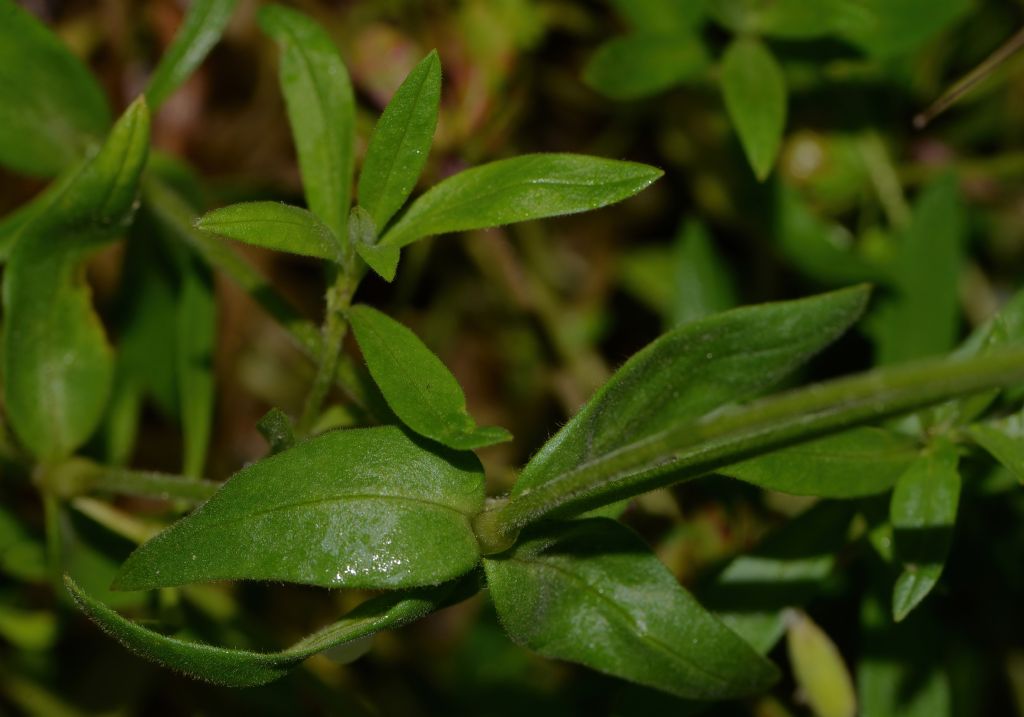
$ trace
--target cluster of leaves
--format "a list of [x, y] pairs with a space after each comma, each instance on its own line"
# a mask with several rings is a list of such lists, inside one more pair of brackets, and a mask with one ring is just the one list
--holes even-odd
[[[25, 75], [0, 62], [3, 84], [21, 105], [0, 141], [0, 163], [21, 172], [56, 178], [44, 192], [0, 224], [3, 285], [4, 460], [32, 468], [48, 518], [52, 572], [75, 572], [60, 550], [63, 503], [99, 491], [208, 501], [154, 537], [129, 525], [124, 530], [143, 543], [112, 576], [115, 591], [147, 591], [221, 580], [257, 580], [383, 592], [280, 653], [255, 652], [171, 637], [127, 619], [108, 606], [113, 593], [63, 578], [73, 599], [102, 629], [143, 657], [215, 684], [247, 687], [273, 681], [316, 653], [359, 647], [366, 636], [411, 622], [486, 589], [507, 634], [521, 646], [687, 700], [723, 700], [762, 694], [780, 675], [766, 655], [786, 633], [793, 674], [819, 715], [853, 714], [854, 690], [832, 641], [799, 609], [820, 591], [844, 548], [869, 543], [884, 565], [886, 596], [864, 601], [864, 624], [883, 632], [916, 611], [940, 581], [961, 506], [961, 462], [980, 460], [1024, 481], [1024, 294], [1018, 294], [948, 357], [903, 363], [949, 352], [959, 335], [954, 286], [962, 263], [962, 211], [955, 182], [942, 177], [925, 189], [905, 218], [896, 252], [842, 267], [829, 284], [871, 279], [888, 289], [867, 324], [883, 369], [766, 396], [862, 319], [871, 291], [863, 284], [801, 299], [729, 309], [737, 296], [702, 224], [687, 225], [676, 262], [695, 276], [673, 287], [671, 329], [630, 358], [524, 466], [508, 497], [487, 500], [483, 467], [473, 451], [512, 439], [506, 428], [478, 425], [453, 374], [414, 332], [375, 308], [352, 302], [369, 269], [391, 282], [405, 247], [427, 237], [598, 209], [638, 194], [662, 175], [649, 165], [573, 154], [534, 154], [503, 159], [453, 174], [413, 199], [437, 127], [442, 71], [436, 52], [422, 59], [399, 87], [371, 133], [356, 182], [356, 105], [345, 65], [325, 29], [298, 11], [271, 4], [260, 11], [260, 26], [280, 47], [280, 81], [295, 142], [307, 208], [272, 202], [236, 203], [199, 216], [188, 169], [150, 150], [150, 113], [183, 82], [219, 38], [235, 3], [198, 0], [144, 93], [113, 124], [98, 85], [55, 37], [11, 0], [0, 0], [0, 42], [34, 69]], [[586, 72], [589, 82], [618, 96], [646, 94], [693, 77], [710, 65], [696, 30], [706, 17], [738, 35], [723, 53], [721, 76], [726, 106], [757, 176], [766, 177], [778, 153], [785, 119], [785, 82], [768, 48], [756, 37], [838, 37], [868, 54], [889, 57], [907, 51], [963, 10], [956, 3], [905, 33], [914, 4], [828, 1], [810, 15], [802, 2], [618, 3], [636, 33], [603, 47]], [[220, 487], [201, 480], [212, 423], [213, 269], [221, 270], [252, 294], [316, 362], [316, 376], [298, 422], [275, 410], [261, 424], [273, 454], [243, 469]], [[735, 478], [761, 488], [823, 498], [754, 552], [733, 560], [693, 596], [634, 532], [617, 520], [629, 498], [710, 473]], [[218, 237], [321, 260], [330, 279], [321, 329], [302, 319]], [[184, 438], [180, 478], [125, 471], [145, 395], [181, 422]], [[81, 268], [92, 254], [125, 235], [129, 273], [115, 351], [93, 305]], [[892, 705], [947, 699], [949, 687], [941, 673], [909, 697], [899, 692], [902, 664], [867, 671], [865, 713], [892, 713]], [[24, 540], [17, 520], [0, 511], [0, 563], [8, 574], [37, 582], [40, 556], [10, 557]], [[328, 430], [323, 402], [338, 383], [369, 417], [359, 427]], [[350, 327], [374, 387], [350, 382], [340, 347]], [[821, 242], [809, 254], [829, 266], [842, 250]], [[619, 78], [624, 56], [641, 65]]]

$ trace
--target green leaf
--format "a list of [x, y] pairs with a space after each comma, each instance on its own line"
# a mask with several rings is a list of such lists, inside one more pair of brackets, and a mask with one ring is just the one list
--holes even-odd
[[511, 434], [502, 427], [479, 427], [467, 412], [465, 396], [456, 379], [433, 352], [409, 329], [381, 312], [366, 305], [357, 305], [349, 310], [349, 320], [370, 372], [391, 409], [413, 431], [455, 449], [469, 450], [511, 440]]
[[738, 134], [749, 162], [758, 180], [764, 180], [770, 173], [780, 149], [786, 122], [787, 89], [783, 72], [773, 55], [764, 45], [755, 39], [742, 38], [733, 41], [727, 49], [722, 59], [721, 80], [727, 113]]
[[917, 457], [918, 447], [915, 440], [886, 429], [871, 427], [862, 427], [820, 439], [781, 449], [722, 469], [717, 472], [769, 489], [794, 494], [838, 498], [861, 497], [888, 491]]
[[959, 499], [961, 483], [957, 468], [958, 456], [955, 446], [943, 440], [926, 450], [920, 457], [899, 479], [893, 492], [890, 507], [890, 519], [894, 529], [894, 549], [896, 558], [905, 567], [895, 584], [893, 595], [893, 617], [897, 622], [905, 618], [931, 591], [939, 579], [951, 544]]
[[585, 66], [583, 78], [590, 87], [608, 97], [617, 100], [631, 100], [649, 96], [702, 75], [709, 68], [710, 58], [698, 35], [633, 34], [613, 39], [602, 45]]
[[712, 238], [704, 224], [690, 220], [684, 226], [674, 247], [674, 288], [672, 306], [673, 324], [676, 326], [733, 308], [737, 303], [737, 292], [729, 268], [717, 252]]
[[50, 30], [12, 0], [0, 0], [0, 128], [0, 164], [18, 172], [42, 176], [53, 176], [82, 157], [86, 149], [100, 140], [110, 126], [110, 114], [103, 91], [87, 69]]
[[234, 10], [237, 0], [193, 0], [181, 27], [150, 78], [145, 93], [150, 106], [154, 113], [174, 91], [178, 89], [201, 63], [220, 38]]
[[596, 518], [559, 525], [518, 545], [511, 553], [483, 560], [490, 591], [503, 626], [515, 642], [548, 657], [581, 663], [593, 669], [686, 698], [710, 700], [735, 698], [764, 691], [777, 677], [777, 669], [702, 607], [676, 580], [633, 532], [612, 520]]
[[963, 261], [963, 247], [966, 229], [964, 210], [955, 178], [948, 175], [925, 188], [915, 205], [912, 220], [897, 247], [897, 255], [891, 271], [895, 293], [880, 305], [870, 325], [876, 344], [878, 363], [886, 364], [946, 353], [954, 346], [959, 332], [960, 312], [957, 288]]
[[729, 627], [762, 654], [767, 654], [785, 632], [785, 610], [803, 606], [820, 592], [836, 565], [836, 555], [847, 541], [848, 531], [855, 510], [851, 501], [825, 501], [818, 503], [778, 528], [751, 552], [734, 558], [708, 586], [697, 593], [702, 603]]
[[789, 656], [797, 686], [816, 717], [855, 717], [857, 713], [857, 703], [852, 679], [841, 654], [835, 644], [823, 630], [801, 611], [791, 611], [788, 615], [787, 644]]
[[276, 202], [263, 201], [234, 204], [207, 213], [195, 221], [195, 228], [260, 247], [339, 262], [342, 258], [342, 247], [336, 235], [312, 213], [300, 208]]
[[966, 15], [972, 8], [972, 0], [855, 0], [846, 0], [846, 7], [834, 24], [834, 28], [839, 35], [869, 55], [882, 58], [894, 57], [912, 52], [924, 43]]
[[848, 329], [863, 311], [870, 291], [863, 286], [804, 299], [739, 308], [681, 326], [656, 340], [629, 359], [578, 413], [530, 460], [513, 489], [513, 499], [600, 457], [640, 442], [674, 424], [691, 422], [723, 406], [751, 398], [781, 380]]
[[616, 10], [629, 24], [636, 31], [654, 34], [673, 34], [695, 29], [703, 19], [705, 7], [709, 4], [708, 0], [610, 0], [610, 4], [614, 6]]
[[345, 246], [347, 242], [347, 226], [354, 158], [355, 111], [352, 87], [346, 68], [331, 38], [322, 27], [306, 15], [279, 5], [268, 5], [259, 10], [259, 22], [264, 31], [281, 45], [280, 80], [297, 151], [299, 165], [308, 206]]
[[647, 165], [573, 154], [532, 154], [493, 162], [458, 173], [436, 185], [417, 199], [384, 235], [376, 246], [356, 245], [360, 254], [375, 271], [389, 281], [394, 277], [400, 248], [427, 236], [498, 226], [516, 222], [588, 211], [621, 201], [641, 191], [662, 175], [661, 170]]
[[278, 679], [311, 656], [337, 646], [367, 637], [385, 629], [393, 629], [417, 620], [438, 609], [468, 596], [467, 584], [475, 588], [476, 580], [465, 580], [419, 591], [386, 594], [365, 601], [340, 620], [306, 637], [283, 651], [266, 653], [224, 648], [179, 639], [160, 634], [128, 620], [81, 590], [73, 580], [65, 576], [65, 584], [77, 606], [105, 632], [136, 654], [197, 679], [232, 687], [256, 686]]
[[266, 440], [271, 450], [271, 456], [293, 447], [296, 442], [293, 423], [289, 416], [280, 409], [275, 407], [269, 410], [260, 420], [257, 424], [257, 429]]
[[1009, 416], [971, 425], [968, 430], [972, 438], [986, 450], [994, 458], [1014, 475], [1019, 482], [1024, 483], [1024, 412]]
[[358, 184], [358, 203], [370, 213], [378, 228], [383, 228], [410, 196], [426, 163], [437, 123], [441, 90], [441, 66], [436, 49], [416, 66], [397, 90], [378, 121], [370, 138]]
[[211, 435], [215, 397], [214, 374], [214, 353], [216, 341], [216, 305], [212, 273], [192, 253], [184, 253], [179, 264], [181, 276], [177, 308], [177, 380], [183, 435], [183, 474], [195, 478], [203, 476]]
[[477, 544], [468, 519], [483, 507], [483, 471], [473, 455], [421, 444], [394, 426], [326, 433], [237, 472], [207, 503], [135, 551], [125, 563], [114, 585], [119, 590], [137, 590], [224, 579], [277, 580], [330, 587], [397, 588], [438, 584], [470, 571], [479, 560]]
[[717, 0], [709, 5], [709, 13], [716, 22], [738, 35], [763, 35], [798, 40], [805, 40], [832, 34], [846, 13], [857, 11], [852, 6], [860, 0], [815, 0], [811, 2], [804, 0]]
[[21, 442], [40, 460], [49, 461], [68, 456], [88, 438], [101, 420], [109, 394], [113, 375], [113, 353], [94, 309], [79, 266], [93, 251], [118, 236], [133, 213], [139, 178], [146, 161], [149, 142], [149, 113], [143, 100], [133, 104], [116, 124], [101, 151], [81, 171], [45, 213], [40, 214], [21, 230], [6, 267], [3, 298], [5, 317], [3, 329], [4, 392], [11, 425]]

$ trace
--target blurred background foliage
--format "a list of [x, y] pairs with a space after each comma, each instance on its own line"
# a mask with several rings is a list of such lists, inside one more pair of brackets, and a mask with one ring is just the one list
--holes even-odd
[[[431, 47], [440, 51], [445, 77], [441, 119], [423, 184], [484, 161], [534, 151], [573, 151], [646, 162], [665, 168], [665, 178], [633, 200], [592, 214], [422, 242], [410, 248], [394, 284], [368, 278], [360, 296], [413, 328], [457, 375], [479, 422], [507, 426], [517, 440], [482, 451], [492, 493], [507, 491], [518, 467], [627, 357], [666, 328], [734, 305], [790, 297], [861, 281], [877, 285], [867, 321], [810, 365], [800, 382], [948, 351], [1022, 285], [1024, 254], [1024, 55], [1013, 56], [957, 105], [920, 130], [911, 119], [1024, 25], [1021, 0], [400, 0], [295, 2], [330, 29], [350, 69], [360, 105], [360, 142], [401, 79]], [[1024, 494], [1005, 473], [980, 460], [965, 470], [964, 505], [946, 572], [936, 594], [908, 620], [894, 627], [887, 601], [893, 573], [884, 501], [860, 501], [860, 517], [792, 518], [813, 503], [721, 478], [695, 481], [636, 500], [623, 519], [643, 534], [678, 578], [722, 614], [743, 613], [742, 594], [758, 594], [759, 565], [801, 570], [800, 594], [765, 598], [802, 606], [835, 644], [855, 681], [862, 715], [1024, 715]], [[247, 691], [208, 687], [142, 662], [102, 635], [48, 585], [41, 509], [26, 475], [5, 462], [0, 495], [0, 713], [40, 715], [279, 714], [689, 714], [669, 698], [579, 669], [538, 659], [506, 640], [484, 595], [397, 632], [378, 635], [362, 660], [322, 654], [279, 683]], [[182, 465], [181, 393], [172, 327], [187, 293], [174, 254], [150, 239], [162, 230], [143, 216], [127, 241], [103, 252], [87, 269], [97, 303], [121, 351], [119, 399], [87, 453], [104, 462], [222, 479], [268, 452], [255, 424], [273, 406], [297, 415], [313, 371], [282, 330], [230, 281], [216, 276], [215, 415], [206, 465]], [[199, 210], [242, 200], [302, 201], [297, 167], [276, 76], [276, 51], [255, 26], [256, 1], [242, 0], [214, 53], [155, 118], [156, 161]], [[217, 644], [268, 648], [285, 644], [331, 620], [363, 596], [291, 586], [206, 585], [146, 594], [108, 592], [109, 579], [129, 551], [170, 519], [175, 508], [157, 500], [76, 498], [59, 510], [67, 567], [84, 588], [109, 604]], [[186, 6], [178, 0], [29, 0], [24, 3], [91, 67], [118, 111], [137, 95], [180, 23]], [[245, 247], [240, 249], [307, 316], [318, 320], [325, 280], [311, 261]], [[773, 84], [784, 93], [754, 107], [785, 126], [780, 142], [751, 151], [730, 108]], [[788, 679], [763, 698], [709, 708], [708, 714], [809, 715], [808, 695]], [[769, 59], [735, 98], [723, 97], [724, 60], [734, 43], [753, 43]], [[0, 213], [8, 213], [42, 189], [44, 181], [0, 170]], [[746, 592], [701, 589], [723, 570], [733, 571]], [[360, 420], [338, 395], [329, 420], [336, 426]], [[184, 321], [207, 321], [210, 309], [199, 308]], [[763, 561], [732, 560], [754, 549]]]

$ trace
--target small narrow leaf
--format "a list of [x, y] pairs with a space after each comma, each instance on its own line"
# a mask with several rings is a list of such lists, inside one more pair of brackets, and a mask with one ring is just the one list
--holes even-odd
[[421, 444], [394, 426], [326, 433], [237, 472], [207, 503], [136, 550], [125, 563], [115, 582], [116, 589], [137, 590], [224, 579], [277, 580], [329, 587], [398, 588], [438, 584], [470, 571], [479, 560], [477, 544], [468, 520], [483, 506], [483, 473], [474, 456]]
[[367, 263], [386, 279], [391, 280], [397, 267], [398, 249], [426, 236], [492, 227], [516, 222], [588, 211], [621, 201], [641, 191], [662, 175], [661, 170], [647, 165], [572, 154], [533, 154], [493, 162], [458, 173], [439, 183], [417, 199], [373, 248], [356, 246]]
[[79, 266], [89, 254], [117, 236], [134, 210], [138, 181], [146, 160], [149, 142], [149, 115], [144, 101], [133, 103], [114, 127], [102, 150], [82, 169], [48, 208], [23, 228], [12, 251], [4, 277], [3, 376], [6, 408], [14, 431], [25, 446], [40, 460], [53, 460], [68, 456], [90, 436], [103, 416], [113, 377], [113, 353], [93, 305]]
[[862, 313], [870, 291], [863, 286], [801, 300], [744, 307], [686, 324], [667, 333], [633, 356], [553, 438], [530, 460], [513, 489], [513, 499], [590, 461], [641, 441], [671, 425], [693, 421], [725, 405], [749, 399], [782, 379], [843, 333]]
[[888, 491], [917, 457], [918, 449], [916, 440], [882, 428], [863, 427], [776, 451], [718, 470], [722, 474], [740, 479], [768, 489], [794, 494], [838, 498], [860, 497]]
[[689, 221], [683, 226], [674, 248], [673, 264], [674, 274], [674, 294], [671, 303], [673, 322], [676, 326], [733, 308], [737, 303], [737, 293], [730, 270], [716, 250], [712, 238], [704, 225], [695, 221]]
[[352, 87], [346, 68], [331, 38], [321, 26], [304, 14], [279, 5], [262, 7], [259, 14], [260, 26], [281, 45], [280, 78], [295, 142], [308, 206], [345, 246], [354, 158], [355, 111]]
[[275, 407], [266, 413], [257, 424], [257, 428], [268, 444], [272, 455], [279, 453], [295, 445], [294, 425], [290, 417], [280, 409]]
[[336, 261], [341, 261], [342, 250], [339, 240], [332, 231], [311, 212], [294, 206], [269, 201], [233, 204], [207, 213], [196, 221], [195, 228], [253, 245], [289, 253]]
[[65, 577], [65, 585], [78, 607], [105, 632], [138, 655], [194, 678], [220, 685], [239, 687], [257, 686], [276, 680], [313, 655], [373, 634], [385, 629], [393, 629], [417, 620], [438, 609], [468, 596], [467, 584], [476, 585], [476, 580], [465, 580], [415, 592], [391, 593], [372, 598], [361, 604], [340, 620], [306, 637], [283, 651], [269, 653], [223, 648], [162, 635], [130, 621], [87, 594], [69, 577]]
[[896, 559], [903, 563], [904, 568], [895, 585], [893, 595], [893, 615], [896, 622], [904, 619], [931, 591], [940, 578], [951, 543], [960, 493], [960, 477], [957, 469], [958, 459], [956, 448], [944, 440], [929, 449], [899, 478], [893, 493], [890, 506], [890, 517], [894, 530], [894, 546]]
[[757, 178], [762, 181], [768, 176], [775, 162], [782, 141], [786, 118], [787, 90], [782, 70], [769, 50], [756, 39], [743, 38], [734, 41], [725, 52], [722, 63], [722, 87], [727, 112]]
[[631, 100], [649, 96], [696, 77], [707, 71], [711, 61], [698, 35], [635, 34], [613, 39], [600, 47], [588, 63], [584, 71], [584, 80], [592, 88], [610, 98], [618, 100]]
[[1014, 475], [1019, 482], [1024, 483], [1024, 413], [1019, 413], [1014, 415], [981, 423], [972, 424], [968, 430], [972, 438]]
[[193, 0], [180, 29], [151, 76], [145, 94], [154, 113], [174, 91], [179, 88], [201, 63], [220, 38], [232, 14], [237, 0]]
[[802, 611], [793, 610], [788, 613], [787, 646], [796, 682], [816, 717], [854, 717], [857, 713], [857, 703], [852, 677], [837, 647], [827, 634]]
[[490, 593], [503, 625], [514, 641], [545, 656], [577, 662], [597, 670], [685, 698], [710, 700], [735, 698], [765, 690], [777, 677], [777, 669], [703, 608], [678, 582], [633, 532], [612, 520], [595, 518], [554, 526], [538, 537], [522, 542], [510, 554], [484, 560]]
[[415, 187], [427, 160], [437, 123], [441, 90], [441, 67], [437, 52], [433, 51], [412, 70], [384, 110], [370, 138], [358, 186], [358, 203], [370, 213], [378, 228], [383, 228], [405, 202]]
[[369, 306], [359, 305], [350, 309], [349, 318], [354, 332], [371, 374], [391, 408], [400, 419], [415, 432], [456, 449], [468, 450], [510, 440], [512, 435], [501, 427], [479, 427], [467, 412], [465, 396], [457, 381], [436, 355], [408, 328]]
[[82, 157], [87, 147], [100, 141], [110, 125], [110, 114], [104, 93], [89, 71], [50, 30], [12, 0], [0, 0], [0, 128], [0, 164], [16, 171], [39, 176], [53, 176]]
[[958, 286], [962, 267], [966, 229], [966, 216], [956, 180], [949, 174], [926, 187], [915, 204], [911, 223], [897, 244], [897, 254], [891, 270], [894, 293], [881, 302], [869, 328], [876, 341], [877, 359], [880, 364], [897, 363], [917, 358], [943, 354], [953, 348], [960, 329], [960, 308]]
[[181, 274], [177, 310], [176, 370], [183, 437], [183, 474], [195, 478], [203, 476], [211, 435], [215, 396], [213, 356], [216, 342], [216, 305], [212, 274], [192, 253], [184, 253], [179, 263]]

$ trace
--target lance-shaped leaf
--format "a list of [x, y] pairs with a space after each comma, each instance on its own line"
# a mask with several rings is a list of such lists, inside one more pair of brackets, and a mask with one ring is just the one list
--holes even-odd
[[350, 309], [349, 320], [370, 372], [392, 410], [408, 426], [417, 433], [456, 449], [469, 450], [512, 439], [511, 433], [500, 427], [479, 427], [467, 411], [465, 396], [456, 379], [433, 352], [409, 329], [386, 315], [368, 306], [360, 305]]
[[757, 178], [763, 181], [770, 172], [780, 148], [786, 121], [786, 84], [781, 68], [769, 50], [756, 39], [743, 38], [734, 41], [725, 52], [722, 63], [722, 89], [729, 117], [739, 136], [741, 144]]
[[595, 395], [529, 462], [513, 489], [513, 498], [599, 457], [638, 442], [674, 424], [694, 420], [725, 405], [754, 397], [784, 377], [842, 334], [862, 314], [869, 291], [863, 286], [800, 300], [765, 304], [731, 310], [669, 331], [629, 359]]
[[151, 76], [145, 93], [147, 100], [154, 112], [192, 73], [202, 62], [213, 47], [219, 40], [232, 14], [237, 0], [193, 0], [181, 27]]
[[802, 611], [792, 610], [787, 615], [787, 647], [796, 682], [816, 717], [855, 717], [857, 713], [857, 702], [851, 675], [837, 647], [830, 637]]
[[478, 561], [478, 547], [468, 520], [483, 506], [483, 473], [473, 454], [453, 452], [412, 438], [396, 426], [326, 433], [237, 472], [207, 503], [136, 550], [125, 563], [114, 585], [117, 589], [137, 590], [224, 579], [276, 580], [331, 587], [398, 588], [438, 584], [470, 571]]
[[702, 607], [676, 580], [636, 534], [612, 520], [598, 518], [565, 523], [522, 543], [506, 555], [484, 561], [490, 592], [503, 625], [513, 641], [549, 657], [577, 662], [600, 671], [689, 699], [732, 699], [762, 691], [778, 677], [774, 666]]
[[589, 86], [608, 97], [619, 100], [637, 99], [651, 95], [698, 76], [706, 71], [710, 63], [707, 52], [698, 35], [635, 34], [613, 39], [601, 46], [588, 63], [584, 71], [584, 80]]
[[174, 638], [155, 632], [129, 620], [87, 594], [70, 577], [65, 577], [65, 584], [77, 606], [105, 632], [138, 655], [195, 678], [221, 685], [236, 687], [256, 686], [276, 680], [308, 658], [320, 652], [364, 638], [382, 630], [396, 628], [419, 619], [436, 610], [465, 598], [474, 592], [478, 584], [477, 579], [466, 579], [432, 588], [406, 592], [385, 594], [368, 600], [357, 607], [340, 620], [304, 638], [285, 650], [270, 653], [226, 648]]
[[722, 474], [740, 479], [764, 488], [799, 495], [810, 495], [835, 498], [851, 498], [881, 493], [890, 489], [918, 455], [918, 445], [914, 439], [882, 428], [862, 427], [813, 441], [785, 448], [718, 470]]
[[893, 492], [890, 507], [890, 519], [893, 526], [895, 558], [905, 566], [895, 585], [893, 595], [893, 616], [896, 621], [902, 620], [931, 592], [941, 575], [952, 540], [961, 486], [956, 447], [945, 441], [940, 441], [924, 452], [899, 479]]
[[389, 281], [395, 276], [400, 248], [426, 236], [498, 226], [516, 222], [593, 210], [625, 199], [644, 189], [662, 175], [661, 170], [647, 165], [573, 154], [532, 154], [493, 162], [455, 174], [436, 185], [416, 200], [375, 245], [356, 245], [358, 252], [375, 271]]
[[79, 266], [90, 253], [117, 236], [133, 212], [139, 176], [145, 164], [149, 142], [149, 115], [144, 101], [134, 103], [114, 127], [102, 150], [81, 170], [50, 206], [21, 230], [6, 267], [3, 298], [5, 317], [3, 329], [4, 390], [8, 414], [16, 435], [37, 458], [48, 460], [66, 457], [88, 438], [100, 421], [108, 399], [113, 373], [113, 353], [94, 309]]
[[345, 245], [353, 168], [355, 114], [352, 87], [346, 68], [331, 38], [322, 27], [306, 15], [279, 5], [270, 5], [261, 9], [259, 16], [260, 26], [281, 45], [280, 79], [294, 138], [308, 206], [331, 230]]
[[110, 114], [104, 94], [88, 70], [50, 30], [12, 0], [0, 0], [0, 128], [0, 164], [19, 172], [44, 176], [54, 175], [80, 158], [89, 145], [98, 142], [110, 125]]
[[335, 261], [341, 261], [342, 248], [339, 240], [329, 227], [322, 222], [312, 213], [304, 209], [276, 202], [246, 202], [227, 206], [207, 213], [196, 221], [195, 228], [257, 246], [290, 253]]
[[891, 269], [895, 289], [872, 318], [871, 328], [876, 341], [878, 363], [888, 364], [945, 353], [953, 347], [959, 333], [960, 313], [958, 283], [963, 262], [963, 249], [967, 226], [964, 208], [955, 179], [948, 175], [926, 187], [916, 203], [911, 223], [899, 241], [894, 264]]
[[370, 213], [377, 227], [383, 228], [405, 202], [415, 187], [427, 159], [437, 123], [441, 89], [441, 67], [437, 52], [433, 51], [413, 69], [394, 95], [379, 119], [370, 138], [358, 185], [358, 203]]
[[180, 258], [179, 267], [181, 274], [177, 310], [177, 380], [183, 437], [183, 474], [196, 478], [201, 477], [205, 466], [212, 428], [215, 393], [213, 364], [216, 339], [216, 305], [212, 273], [191, 252], [185, 251]]
[[1019, 413], [1014, 415], [981, 423], [976, 423], [968, 428], [971, 437], [1016, 477], [1019, 482], [1024, 483], [1024, 413]]

